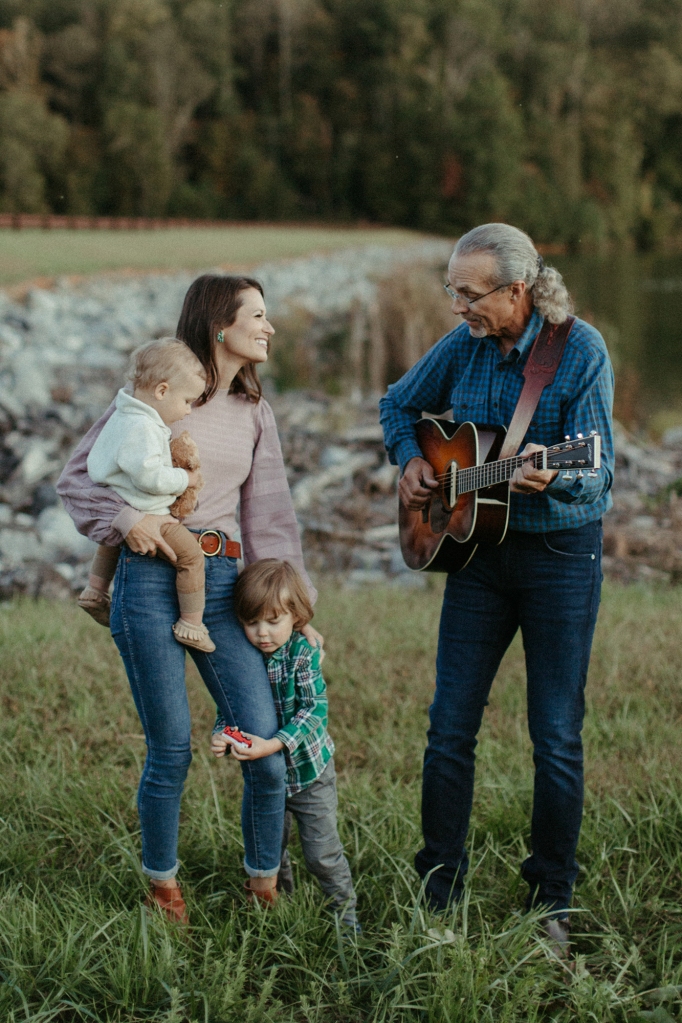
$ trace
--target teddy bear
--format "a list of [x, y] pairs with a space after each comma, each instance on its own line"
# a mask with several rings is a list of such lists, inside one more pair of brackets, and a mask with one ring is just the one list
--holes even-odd
[[[172, 440], [170, 446], [173, 466], [183, 468], [190, 472], [200, 469], [200, 461], [198, 448], [188, 431], [183, 431], [179, 436]], [[173, 503], [170, 507], [170, 514], [176, 518], [182, 519], [189, 515], [196, 507], [199, 491], [204, 487], [204, 482], [200, 473], [196, 484], [187, 488]]]

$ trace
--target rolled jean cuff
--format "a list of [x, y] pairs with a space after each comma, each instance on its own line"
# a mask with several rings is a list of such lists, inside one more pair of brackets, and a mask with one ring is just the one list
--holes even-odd
[[180, 865], [180, 861], [177, 861], [174, 867], [166, 871], [158, 871], [148, 868], [142, 863], [142, 873], [144, 874], [153, 880], [162, 881], [171, 880], [177, 875]]
[[245, 871], [249, 877], [275, 877], [279, 872], [281, 864], [278, 864], [275, 868], [258, 870], [253, 868], [247, 863], [246, 859], [244, 859], [243, 863]]

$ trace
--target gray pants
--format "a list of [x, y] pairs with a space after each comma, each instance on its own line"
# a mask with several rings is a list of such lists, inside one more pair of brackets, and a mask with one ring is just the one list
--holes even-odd
[[286, 891], [293, 891], [293, 875], [288, 848], [293, 819], [297, 821], [301, 846], [307, 868], [318, 880], [323, 891], [330, 899], [335, 910], [341, 913], [343, 922], [352, 925], [356, 922], [355, 908], [357, 900], [353, 887], [350, 869], [338, 835], [336, 813], [337, 805], [336, 773], [333, 758], [327, 765], [321, 776], [303, 791], [287, 798], [279, 879], [279, 886]]

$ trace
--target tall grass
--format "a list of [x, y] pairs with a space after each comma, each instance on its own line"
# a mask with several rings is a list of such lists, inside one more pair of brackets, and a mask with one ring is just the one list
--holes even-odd
[[[440, 586], [418, 593], [386, 588], [361, 593], [324, 588], [315, 622], [327, 635], [331, 728], [338, 747], [341, 830], [357, 884], [364, 935], [356, 942], [342, 941], [294, 847], [299, 889], [269, 914], [243, 904], [238, 804], [241, 780], [235, 764], [211, 761], [205, 752], [214, 711], [192, 667], [187, 673], [194, 725], [195, 757], [184, 798], [180, 853], [193, 930], [185, 935], [144, 909], [135, 792], [145, 748], [118, 657], [108, 634], [71, 605], [23, 602], [0, 606], [0, 662], [2, 666], [0, 772], [0, 1019], [9, 1023], [59, 1020], [319, 1023], [420, 1020], [438, 1023], [672, 1019], [682, 1006], [682, 908], [680, 897], [682, 816], [679, 643], [681, 598], [677, 590], [607, 589], [595, 643], [586, 727], [587, 799], [574, 918], [577, 959], [572, 969], [557, 961], [540, 936], [535, 917], [525, 915], [518, 866], [527, 851], [532, 775], [525, 721], [522, 650], [514, 644], [495, 683], [479, 747], [476, 801], [470, 840], [472, 866], [464, 902], [445, 919], [427, 915], [411, 860], [419, 844], [419, 778], [433, 668]], [[572, 656], [558, 648], [546, 656]]]

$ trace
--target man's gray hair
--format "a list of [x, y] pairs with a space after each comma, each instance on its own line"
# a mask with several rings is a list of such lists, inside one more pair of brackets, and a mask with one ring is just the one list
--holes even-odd
[[572, 310], [572, 302], [561, 275], [556, 269], [546, 266], [529, 236], [515, 227], [502, 223], [492, 223], [476, 227], [460, 238], [455, 247], [452, 258], [480, 252], [489, 252], [495, 257], [495, 271], [490, 280], [491, 286], [499, 286], [519, 280], [525, 281], [535, 307], [553, 324], [563, 323]]

